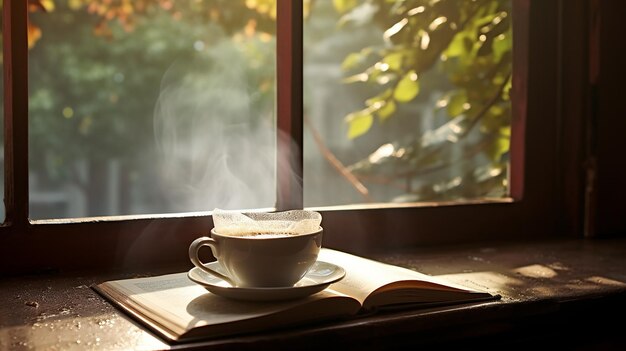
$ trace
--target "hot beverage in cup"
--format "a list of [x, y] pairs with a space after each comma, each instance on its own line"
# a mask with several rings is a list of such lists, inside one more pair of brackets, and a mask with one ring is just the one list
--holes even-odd
[[255, 239], [266, 239], [277, 238], [288, 237], [293, 235], [297, 235], [298, 234], [277, 233], [261, 233], [255, 232], [257, 233], [248, 233], [237, 235], [232, 235], [224, 234], [227, 236], [235, 236], [248, 238]]
[[[219, 277], [235, 286], [242, 287], [260, 287], [264, 288], [292, 286], [302, 278], [316, 261], [321, 247], [323, 230], [320, 226], [315, 232], [294, 234], [275, 232], [245, 232], [237, 233], [231, 232], [227, 234], [219, 233], [215, 228], [211, 230], [211, 236], [198, 238], [189, 246], [189, 256], [194, 265], [206, 272]], [[217, 272], [201, 262], [198, 257], [199, 250], [204, 246], [209, 246], [214, 256], [228, 275]]]

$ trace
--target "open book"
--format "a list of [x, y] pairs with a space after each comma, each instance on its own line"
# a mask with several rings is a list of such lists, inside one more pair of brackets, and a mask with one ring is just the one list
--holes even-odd
[[188, 279], [186, 272], [152, 277], [110, 281], [95, 285], [94, 289], [110, 301], [151, 329], [170, 340], [180, 342], [193, 339], [208, 338], [252, 332], [336, 318], [353, 318], [361, 314], [384, 308], [405, 308], [490, 300], [498, 297], [485, 292], [476, 291], [407, 269], [374, 261], [339, 251], [323, 248], [320, 253], [319, 260], [341, 266], [346, 270], [346, 276], [322, 291], [304, 298], [283, 301], [265, 302], [239, 301], [214, 295], [201, 286]]

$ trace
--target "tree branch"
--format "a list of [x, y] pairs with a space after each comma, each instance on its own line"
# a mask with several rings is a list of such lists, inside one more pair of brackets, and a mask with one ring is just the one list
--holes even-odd
[[304, 115], [304, 119], [305, 125], [307, 125], [320, 152], [332, 167], [343, 177], [347, 180], [358, 193], [362, 195], [367, 202], [373, 202], [373, 200], [369, 194], [369, 191], [365, 185], [358, 180], [342, 163], [325, 145], [319, 133], [310, 121], [307, 115]]

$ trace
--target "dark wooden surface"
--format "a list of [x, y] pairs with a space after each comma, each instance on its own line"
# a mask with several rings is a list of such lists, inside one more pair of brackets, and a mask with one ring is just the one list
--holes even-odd
[[465, 284], [471, 284], [502, 296], [501, 301], [417, 310], [390, 312], [348, 321], [335, 321], [260, 334], [235, 337], [181, 345], [169, 345], [131, 320], [107, 303], [88, 286], [105, 280], [184, 270], [186, 266], [163, 271], [139, 274], [135, 272], [98, 274], [94, 273], [65, 273], [43, 272], [37, 275], [3, 278], [0, 282], [0, 350], [40, 349], [45, 350], [91, 349], [98, 350], [146, 350], [180, 348], [241, 349], [310, 349], [329, 346], [374, 349], [413, 345], [461, 346], [465, 348], [501, 347], [516, 348], [547, 346], [567, 347], [575, 350], [588, 349], [626, 349], [626, 342], [620, 338], [620, 323], [612, 324], [611, 318], [621, 321], [626, 311], [626, 240], [573, 240], [569, 239], [532, 243], [511, 243], [430, 249], [426, 248], [375, 254], [373, 258]]

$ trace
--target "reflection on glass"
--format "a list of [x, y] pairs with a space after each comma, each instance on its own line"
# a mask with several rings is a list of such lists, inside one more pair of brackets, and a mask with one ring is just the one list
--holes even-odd
[[305, 100], [304, 165], [304, 206], [319, 206], [367, 203], [442, 201], [503, 197], [508, 195], [507, 181], [511, 114], [510, 98], [512, 61], [511, 1], [482, 1], [444, 0], [427, 2], [397, 0], [317, 1], [305, 14], [304, 62]]
[[274, 104], [275, 58], [275, 13], [272, 1], [166, 1], [116, 2], [97, 0], [40, 3], [47, 9], [32, 7], [30, 15], [29, 87], [30, 199], [31, 219], [203, 211], [214, 209], [273, 207], [275, 202], [275, 127]]

